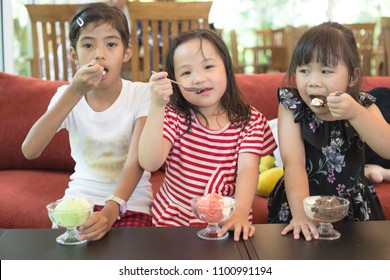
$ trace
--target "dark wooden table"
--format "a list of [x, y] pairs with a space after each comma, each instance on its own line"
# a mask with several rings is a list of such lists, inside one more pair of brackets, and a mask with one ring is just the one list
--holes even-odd
[[302, 238], [295, 241], [291, 233], [285, 236], [280, 234], [285, 224], [261, 224], [255, 225], [256, 233], [254, 237], [246, 241], [235, 242], [231, 233], [228, 239], [220, 241], [208, 241], [197, 238], [196, 232], [202, 227], [135, 228], [114, 228], [101, 240], [75, 246], [64, 246], [56, 243], [55, 238], [63, 232], [63, 230], [44, 229], [0, 229], [0, 260], [65, 260], [69, 259], [80, 260], [125, 260], [129, 259], [148, 260], [246, 260], [250, 259], [279, 260], [390, 260], [390, 221], [363, 222], [335, 223], [334, 227], [342, 233], [341, 238], [333, 241], [319, 240], [306, 241]]
[[291, 233], [285, 236], [281, 236], [281, 232], [285, 225], [281, 224], [274, 224], [266, 225], [262, 224], [256, 225], [256, 233], [254, 237], [244, 243], [251, 259], [278, 260], [390, 260], [390, 221], [371, 221], [369, 222], [357, 222], [335, 223], [333, 227], [342, 233], [340, 239], [330, 241], [324, 240], [313, 240], [309, 242], [304, 240], [302, 236], [299, 240], [294, 240]]
[[249, 257], [243, 242], [234, 242], [232, 232], [227, 240], [215, 241], [209, 241], [203, 240], [197, 237], [196, 232], [202, 227], [168, 227], [164, 228], [114, 228], [101, 240], [74, 246], [65, 246], [56, 243], [56, 237], [65, 231], [63, 230], [45, 229], [0, 229], [0, 260], [63, 260], [67, 259], [82, 260], [127, 260], [131, 259], [146, 260], [233, 260], [249, 259]]

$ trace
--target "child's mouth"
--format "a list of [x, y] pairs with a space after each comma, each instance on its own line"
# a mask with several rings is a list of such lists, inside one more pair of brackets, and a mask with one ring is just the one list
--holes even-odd
[[196, 92], [196, 94], [200, 94], [206, 91], [208, 91], [212, 89], [210, 88], [203, 88], [205, 89], [200, 89], [200, 90]]
[[324, 96], [313, 96], [315, 95], [311, 96], [311, 105], [315, 107], [324, 107], [326, 103], [326, 97]]

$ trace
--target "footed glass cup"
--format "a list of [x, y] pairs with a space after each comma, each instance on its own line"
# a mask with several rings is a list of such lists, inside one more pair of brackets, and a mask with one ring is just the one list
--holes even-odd
[[223, 197], [223, 204], [219, 206], [204, 205], [199, 201], [204, 201], [206, 197], [202, 195], [202, 197], [193, 198], [191, 201], [191, 205], [195, 216], [200, 220], [204, 222], [208, 223], [207, 227], [197, 232], [197, 237], [207, 240], [219, 240], [226, 239], [229, 235], [228, 231], [222, 236], [218, 238], [218, 234], [221, 229], [219, 223], [226, 221], [232, 214], [235, 208], [236, 202], [234, 198], [228, 197]]
[[[46, 207], [48, 211], [48, 215], [51, 221], [57, 226], [65, 228], [66, 232], [56, 238], [56, 242], [63, 245], [76, 245], [81, 244], [87, 242], [86, 240], [81, 240], [78, 233], [77, 228], [83, 224], [89, 219], [93, 212], [93, 204], [87, 200], [83, 198], [82, 203], [73, 203], [77, 200], [60, 200], [55, 202], [49, 203]], [[62, 207], [64, 204], [69, 202], [70, 207]], [[63, 204], [59, 206], [62, 202]]]
[[337, 239], [341, 237], [341, 233], [333, 228], [332, 223], [342, 220], [346, 215], [348, 211], [349, 205], [349, 200], [336, 196], [310, 196], [303, 199], [304, 209], [306, 214], [310, 219], [319, 223], [317, 230], [319, 234], [319, 239], [324, 240], [333, 240]]

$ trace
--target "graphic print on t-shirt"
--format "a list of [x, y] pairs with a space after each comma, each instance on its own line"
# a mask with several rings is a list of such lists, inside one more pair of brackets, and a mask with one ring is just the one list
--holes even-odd
[[93, 139], [87, 136], [85, 140], [85, 145], [84, 154], [87, 166], [89, 168], [99, 177], [110, 180], [117, 180], [122, 170], [127, 156], [128, 148], [128, 142], [126, 136], [122, 135], [112, 139]]

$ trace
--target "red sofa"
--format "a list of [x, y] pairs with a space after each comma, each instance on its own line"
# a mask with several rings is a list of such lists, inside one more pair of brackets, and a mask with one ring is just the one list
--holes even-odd
[[[70, 155], [67, 133], [63, 131], [57, 135], [38, 159], [29, 161], [24, 158], [21, 152], [21, 145], [31, 126], [46, 110], [48, 104], [57, 87], [65, 83], [60, 81], [48, 81], [18, 76], [0, 72], [0, 210], [0, 228], [48, 228], [52, 225], [48, 218], [45, 205], [62, 197], [73, 169], [74, 163]], [[285, 75], [278, 73], [253, 75], [237, 74], [238, 83], [249, 103], [261, 111], [269, 119], [277, 118], [277, 103], [276, 90]], [[254, 223], [266, 223], [267, 211], [267, 199], [256, 196], [253, 204], [254, 216]], [[390, 182], [385, 182], [375, 186], [385, 211], [386, 218], [390, 220]], [[390, 87], [390, 77], [367, 77], [364, 86], [365, 90], [381, 86]], [[152, 180], [154, 191], [158, 189], [164, 176], [162, 171], [153, 173]]]

